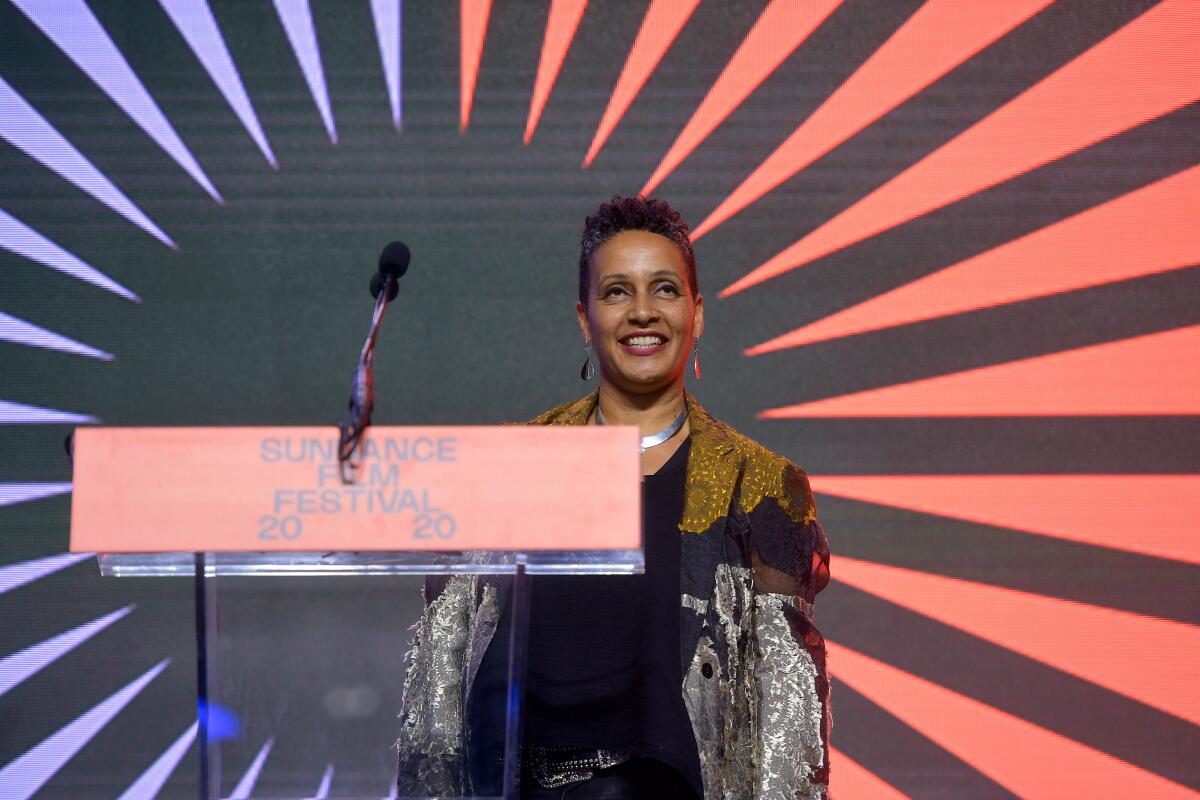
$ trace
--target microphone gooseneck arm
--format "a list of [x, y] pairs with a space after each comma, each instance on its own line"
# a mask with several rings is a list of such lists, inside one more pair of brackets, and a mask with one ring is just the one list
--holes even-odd
[[375, 299], [370, 328], [354, 371], [346, 421], [339, 424], [338, 462], [342, 484], [353, 484], [356, 469], [361, 461], [361, 447], [362, 438], [370, 424], [374, 404], [373, 369], [378, 334], [387, 305], [398, 293], [398, 279], [408, 269], [409, 250], [403, 243], [393, 242], [386, 247], [381, 255], [379, 269], [371, 281], [370, 290]]
[[370, 423], [374, 403], [373, 368], [378, 333], [388, 302], [389, 295], [396, 283], [395, 275], [386, 275], [387, 291], [381, 291], [376, 299], [369, 332], [361, 350], [358, 362], [354, 371], [347, 420], [340, 425], [338, 456], [342, 484], [353, 484], [357, 462], [353, 458], [359, 451], [362, 437]]

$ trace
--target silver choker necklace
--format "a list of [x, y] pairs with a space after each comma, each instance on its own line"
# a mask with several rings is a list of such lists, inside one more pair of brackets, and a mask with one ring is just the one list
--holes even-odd
[[[644, 454], [646, 450], [661, 444], [673, 437], [682, 427], [687, 417], [687, 408], [686, 403], [673, 421], [664, 429], [648, 436], [642, 436], [640, 442], [640, 451]], [[607, 425], [598, 403], [596, 409], [596, 415], [597, 425]]]

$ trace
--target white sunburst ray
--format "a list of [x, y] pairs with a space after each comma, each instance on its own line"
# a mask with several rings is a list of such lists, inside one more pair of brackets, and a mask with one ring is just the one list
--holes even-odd
[[[112, 361], [109, 354], [0, 312], [0, 340], [36, 347], [47, 348]], [[65, 553], [0, 567], [0, 594], [46, 576], [89, 557], [90, 553]], [[44, 408], [0, 400], [0, 425], [91, 424], [100, 421], [90, 415]], [[0, 508], [71, 493], [73, 487], [70, 481], [44, 482], [0, 482]], [[15, 667], [10, 657], [0, 661], [0, 688], [0, 694], [7, 690], [6, 682]]]
[[334, 773], [334, 765], [331, 763], [326, 766], [319, 785], [313, 796], [313, 800], [324, 800], [328, 797], [332, 780]]
[[[153, 668], [0, 769], [0, 796], [7, 798], [27, 798], [33, 796], [57, 773], [169, 664], [170, 659], [164, 659]], [[84, 644], [132, 612], [136, 605], [130, 604], [18, 651], [0, 659], [0, 697]], [[64, 553], [0, 567], [0, 594], [42, 579], [92, 557], [94, 553]], [[47, 483], [43, 484], [0, 484], [0, 507], [70, 492], [71, 483]], [[190, 744], [180, 739], [156, 763], [131, 790], [147, 788], [157, 782], [160, 786]], [[154, 797], [156, 790], [147, 794], [135, 792], [128, 797]]]
[[113, 355], [107, 352], [38, 326], [0, 311], [0, 340], [31, 347], [51, 350], [78, 355], [105, 361], [113, 360]]
[[172, 21], [272, 168], [279, 169], [276, 157], [265, 134], [207, 0], [158, 0]]
[[0, 566], [0, 595], [74, 565], [93, 556], [93, 553], [63, 553]]
[[[171, 240], [0, 78], [0, 105], [19, 113], [7, 116], [11, 125], [0, 127], [1, 136], [173, 248]], [[166, 661], [4, 768], [0, 775], [0, 789], [5, 796], [31, 796], [87, 742], [107, 721], [165, 667]], [[0, 213], [0, 234], [12, 234], [0, 240], [1, 246], [136, 301], [141, 299], [7, 214]], [[15, 685], [128, 612], [131, 606], [0, 661], [0, 676], [7, 676]], [[111, 355], [0, 312], [0, 338], [33, 346], [40, 346], [110, 360]], [[88, 558], [92, 554], [64, 554], [0, 568], [0, 592], [7, 591]], [[93, 417], [0, 400], [0, 424], [51, 424], [96, 422]], [[42, 14], [40, 27], [133, 117], [130, 98], [114, 96], [114, 84], [86, 68], [79, 57], [79, 38], [67, 42], [46, 13], [52, 10], [47, 4], [29, 1], [20, 6], [28, 14]], [[184, 733], [129, 790], [125, 796], [153, 796], [157, 788], [147, 794], [144, 790], [163, 781], [195, 737], [195, 724]], [[0, 505], [14, 504], [70, 491], [71, 483], [39, 484], [0, 484]], [[188, 152], [164, 145], [163, 129], [181, 146], [165, 118], [154, 108], [159, 136], [146, 130], [187, 169], [217, 201], [223, 202]], [[241, 784], [250, 789], [271, 746], [269, 741]], [[265, 138], [250, 131], [273, 167], [277, 166]], [[32, 141], [27, 135], [30, 128], [41, 129], [42, 142]], [[99, 27], [86, 6], [78, 4], [90, 22]], [[134, 84], [138, 82], [122, 59], [120, 64]], [[144, 116], [134, 120], [147, 130]], [[305, 66], [312, 61], [297, 54]], [[325, 792], [331, 775], [330, 769], [325, 778]]]
[[[74, 277], [80, 278], [135, 302], [141, 302], [139, 297], [71, 255], [61, 248], [0, 211], [0, 246], [49, 265]], [[66, 353], [104, 361], [114, 361], [114, 356], [108, 352], [0, 311], [0, 342]], [[0, 425], [19, 424], [89, 424], [99, 421], [89, 415], [41, 408], [0, 400]], [[72, 483], [60, 482], [0, 482], [0, 507], [26, 502], [71, 492]]]
[[196, 739], [198, 731], [198, 722], [192, 722], [190, 726], [142, 773], [128, 789], [119, 796], [118, 800], [149, 800], [157, 796], [165, 783]]
[[0, 697], [59, 659], [71, 652], [133, 611], [134, 605], [129, 605], [71, 629], [0, 659]]
[[[17, 0], [16, 5], [75, 63], [219, 202], [224, 202], [86, 5], [74, 0], [70, 8], [37, 0]], [[12, 88], [0, 77], [0, 135], [10, 143], [173, 248], [176, 244]], [[0, 247], [138, 303], [140, 297], [7, 213], [0, 210]], [[0, 340], [110, 361], [114, 355], [0, 311]], [[99, 421], [89, 415], [43, 408], [0, 400], [0, 424], [87, 424]], [[70, 482], [0, 484], [0, 507], [70, 492]]]
[[318, 41], [308, 0], [272, 0], [288, 40], [298, 61], [331, 143], [336, 144], [339, 139], [330, 103]]
[[69, 761], [102, 730], [169, 665], [171, 659], [164, 659], [135, 679], [0, 769], [0, 796], [8, 800], [27, 800], [34, 795]]
[[[83, 0], [67, 0], [78, 14], [64, 14], [62, 7], [42, 0], [18, 0], [18, 7], [220, 203], [222, 199]], [[0, 123], [0, 136], [174, 249], [175, 243], [0, 76], [0, 115], [8, 124]], [[273, 168], [279, 167], [206, 1], [160, 0], [161, 4]], [[338, 137], [331, 109], [315, 30], [308, 0], [276, 0], [275, 7], [333, 144]], [[141, 298], [4, 212], [0, 210], [0, 246], [140, 303]], [[372, 10], [395, 126], [401, 125], [401, 0], [372, 0]], [[96, 42], [105, 55], [97, 59]], [[87, 348], [70, 346], [75, 353]]]
[[0, 507], [24, 503], [68, 493], [72, 490], [72, 482], [0, 482]]
[[371, 0], [372, 11], [388, 93], [394, 127], [399, 131], [402, 127], [402, 90], [401, 75], [402, 53], [402, 15], [401, 0]]
[[[79, 0], [66, 0], [69, 5], [32, 0], [15, 0], [15, 5], [208, 192], [220, 202], [219, 195], [86, 4]], [[173, 248], [175, 243], [0, 77], [1, 137]], [[138, 303], [138, 296], [5, 212], [0, 211], [0, 247], [105, 289]], [[112, 361], [111, 354], [0, 311], [0, 340]], [[0, 424], [85, 424], [98, 421], [89, 415], [42, 408], [0, 400]], [[0, 570], [0, 591], [6, 591], [85, 558], [89, 554], [66, 554], [8, 566]], [[70, 482], [0, 484], [0, 507], [70, 492]], [[2, 662], [12, 668], [16, 654]]]
[[0, 399], [0, 425], [25, 424], [95, 424], [100, 421], [95, 417], [87, 414], [51, 409], [28, 405]]
[[83, 261], [57, 244], [0, 208], [0, 247], [13, 253], [76, 279], [84, 281], [133, 302], [142, 302], [137, 294]]
[[173, 240], [164, 232], [93, 164], [23, 98], [4, 78], [0, 76], [0, 137], [143, 230], [173, 249], [178, 249]]
[[14, 4], [115, 103], [218, 203], [225, 202], [221, 196], [101, 24], [84, 0], [13, 0]]
[[248, 800], [252, 795], [262, 769], [274, 745], [274, 737], [267, 739], [229, 796], [229, 800]]
[[[9, 425], [80, 425], [97, 424], [101, 420], [91, 415], [23, 404], [0, 399], [0, 428]], [[26, 582], [43, 576], [91, 555], [87, 554], [67, 553], [28, 562], [0, 567], [0, 594]], [[72, 483], [68, 481], [48, 482], [0, 482], [0, 508], [68, 493], [72, 491]], [[0, 313], [0, 326], [4, 316]]]
[[[17, 6], [74, 62], [217, 201], [224, 202], [137, 77], [84, 2], [71, 0], [71, 7], [38, 0], [17, 0]], [[0, 136], [171, 247], [176, 244], [93, 165], [0, 77], [0, 103], [5, 121], [0, 123]], [[7, 213], [0, 210], [0, 247], [138, 303], [140, 297]], [[0, 311], [0, 340], [110, 361], [114, 355]], [[89, 415], [0, 401], [0, 425], [51, 425], [98, 422]], [[0, 507], [71, 492], [71, 482], [22, 482], [0, 484]]]

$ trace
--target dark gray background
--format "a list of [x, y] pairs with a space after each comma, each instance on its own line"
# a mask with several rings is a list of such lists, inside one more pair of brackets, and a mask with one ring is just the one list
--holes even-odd
[[[403, 132], [394, 131], [368, 2], [312, 2], [339, 142], [332, 146], [270, 2], [212, 2], [216, 18], [281, 167], [272, 171], [165, 14], [153, 0], [92, 2], [99, 19], [227, 202], [214, 202], [15, 7], [0, 2], [0, 74], [179, 244], [173, 252], [8, 144], [0, 144], [0, 207], [141, 295], [137, 305], [0, 250], [0, 310], [115, 354], [111, 363], [0, 342], [0, 399], [94, 415], [109, 425], [331, 424], [339, 418], [371, 305], [365, 287], [380, 247], [397, 237], [411, 245], [414, 263], [384, 324], [377, 364], [376, 424], [489, 423], [526, 418], [585, 391], [577, 376], [583, 353], [573, 315], [582, 218], [610, 195], [639, 190], [761, 12], [763, 2], [702, 2], [589, 170], [579, 168], [648, 3], [592, 0], [530, 146], [521, 143], [546, 20], [546, 2], [497, 2], [492, 12], [469, 131], [458, 132], [458, 10], [453, 2], [403, 5]], [[1200, 162], [1200, 107], [1190, 106], [728, 299], [715, 293], [1123, 25], [1153, 3], [1061, 0], [887, 115], [697, 243], [700, 283], [708, 299], [703, 379], [690, 387], [713, 414], [819, 474], [1168, 473], [1200, 470], [1200, 426], [1194, 417], [1124, 417], [758, 421], [754, 415], [769, 408], [1198, 323], [1200, 272], [1183, 270], [751, 358], [744, 349]], [[294, 760], [317, 741], [337, 768], [332, 795], [385, 792], [407, 624], [416, 607], [411, 580], [326, 581], [237, 582], [227, 613], [245, 633], [246, 697], [295, 686], [292, 706], [266, 705], [226, 756], [227, 773], [238, 776], [268, 734], [277, 738], [260, 790], [313, 792], [325, 765]], [[0, 597], [0, 654], [11, 653], [132, 602], [135, 613], [0, 699], [0, 765], [19, 755], [166, 656], [173, 665], [47, 784], [41, 797], [116, 796], [189, 724], [195, 713], [190, 584], [180, 579], [110, 580], [89, 561]], [[834, 582], [819, 602], [818, 622], [829, 638], [1198, 790], [1200, 734], [1185, 722]], [[1197, 569], [1176, 562], [818, 495], [835, 562], [839, 554], [1197, 624]], [[658, 190], [696, 225], [907, 18], [919, 3], [847, 0]], [[835, 687], [835, 742], [844, 752], [913, 797], [1012, 797], [1005, 790], [843, 685]], [[0, 563], [14, 563], [66, 550], [70, 498], [0, 507]], [[69, 481], [61, 425], [0, 427], [0, 482]], [[333, 687], [361, 685], [366, 674], [380, 699], [373, 714], [350, 721], [330, 719], [320, 699]], [[177, 770], [164, 796], [183, 796], [193, 778], [194, 754]], [[295, 640], [307, 628], [319, 645]]]

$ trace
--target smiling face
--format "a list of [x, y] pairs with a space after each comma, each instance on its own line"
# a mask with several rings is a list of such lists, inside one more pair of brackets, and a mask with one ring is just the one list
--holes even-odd
[[577, 303], [578, 318], [584, 337], [592, 343], [599, 363], [601, 381], [630, 395], [647, 394], [677, 384], [682, 387], [684, 371], [693, 340], [703, 332], [703, 297], [692, 295], [687, 278], [688, 267], [680, 248], [668, 238], [648, 231], [626, 230], [614, 236], [592, 252], [588, 272], [589, 283], [586, 306]]

